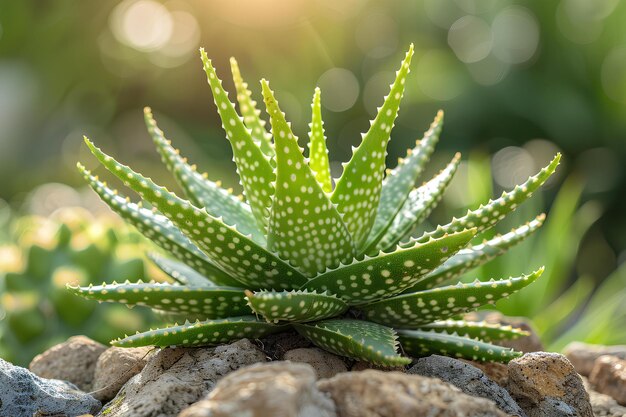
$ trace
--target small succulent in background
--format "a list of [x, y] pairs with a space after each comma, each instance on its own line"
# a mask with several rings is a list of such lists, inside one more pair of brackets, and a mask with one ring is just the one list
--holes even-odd
[[406, 238], [429, 214], [440, 199], [459, 163], [458, 153], [436, 176], [417, 188], [415, 184], [438, 141], [444, 118], [440, 112], [422, 139], [393, 170], [385, 172], [386, 147], [398, 112], [413, 51], [411, 47], [381, 108], [337, 181], [331, 179], [321, 114], [321, 91], [314, 91], [309, 153], [306, 159], [266, 80], [261, 81], [265, 105], [271, 124], [270, 136], [233, 59], [232, 66], [240, 112], [236, 111], [204, 50], [202, 58], [216, 106], [232, 148], [245, 199], [230, 194], [186, 163], [157, 126], [149, 109], [145, 111], [146, 125], [164, 161], [189, 199], [181, 198], [113, 159], [86, 139], [86, 143], [101, 164], [143, 198], [153, 209], [132, 202], [78, 164], [88, 183], [110, 207], [171, 255], [153, 260], [177, 282], [173, 284], [139, 282], [70, 288], [76, 293], [95, 300], [147, 306], [198, 320], [137, 334], [113, 341], [114, 346], [188, 346], [215, 345], [246, 337], [257, 338], [292, 327], [316, 345], [337, 354], [382, 365], [401, 365], [411, 360], [397, 353], [399, 346], [410, 357], [437, 353], [478, 360], [508, 361], [519, 353], [488, 343], [495, 339], [516, 337], [524, 333], [513, 328], [453, 319], [486, 304], [492, 304], [538, 279], [543, 269], [515, 278], [450, 285], [464, 271], [502, 253], [542, 225], [543, 216], [483, 243], [472, 245], [473, 237], [491, 228], [538, 189], [556, 169], [561, 155], [516, 189], [416, 238]]
[[65, 284], [84, 285], [101, 283], [111, 276], [129, 277], [145, 277], [145, 263], [142, 256], [142, 237], [120, 222], [109, 219], [95, 219], [83, 209], [72, 208], [62, 210], [49, 219], [37, 216], [27, 216], [15, 219], [11, 225], [13, 239], [0, 246], [0, 307], [2, 311], [0, 323], [0, 356], [17, 364], [27, 365], [34, 356], [47, 348], [76, 334], [84, 334], [102, 342], [107, 342], [121, 332], [135, 330], [150, 324], [152, 315], [149, 311], [132, 310], [116, 305], [98, 305], [68, 294]]

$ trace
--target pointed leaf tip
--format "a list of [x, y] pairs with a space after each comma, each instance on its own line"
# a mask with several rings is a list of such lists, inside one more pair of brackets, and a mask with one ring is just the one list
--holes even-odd
[[533, 282], [540, 277], [543, 271], [543, 267], [531, 273], [513, 278], [487, 282], [476, 281], [469, 284], [464, 283], [396, 296], [358, 307], [363, 312], [366, 319], [385, 325], [390, 325], [397, 328], [413, 329], [440, 320], [444, 320], [468, 312], [473, 311], [486, 304], [493, 304], [500, 299], [505, 298]]
[[486, 230], [492, 227], [513, 211], [526, 200], [542, 185], [552, 176], [560, 162], [561, 154], [557, 153], [550, 163], [533, 176], [529, 177], [527, 181], [520, 185], [518, 185], [511, 191], [502, 193], [501, 197], [491, 200], [485, 204], [480, 205], [477, 209], [468, 211], [465, 216], [458, 218], [454, 217], [451, 222], [432, 231], [426, 232], [419, 240], [425, 240], [433, 236], [438, 236], [444, 233], [453, 231], [469, 227], [477, 227], [479, 232]]
[[[257, 110], [255, 102], [252, 99], [252, 92], [247, 88], [247, 84], [245, 83], [240, 71], [239, 66], [235, 58], [231, 56], [230, 60], [232, 77], [236, 89], [240, 112], [243, 117], [245, 126], [251, 131], [252, 137], [264, 154], [270, 158], [274, 156], [274, 148], [271, 135], [265, 130], [265, 122], [259, 116], [260, 112]], [[274, 162], [270, 159], [270, 163]]]
[[452, 282], [457, 278], [466, 272], [483, 264], [503, 254], [512, 247], [525, 239], [532, 234], [542, 226], [545, 215], [539, 215], [533, 220], [512, 230], [504, 235], [499, 235], [491, 239], [480, 244], [463, 249], [406, 291], [406, 293], [429, 289]]
[[361, 248], [368, 236], [374, 223], [380, 199], [383, 177], [385, 170], [385, 160], [387, 144], [398, 112], [412, 55], [413, 49], [409, 49], [389, 93], [358, 148], [354, 151], [351, 159], [345, 167], [332, 195], [332, 201], [335, 203], [353, 237], [357, 248]]
[[522, 353], [514, 351], [511, 349], [460, 336], [454, 333], [450, 334], [443, 332], [416, 330], [398, 330], [399, 339], [403, 349], [409, 354], [416, 357], [421, 357], [435, 354], [439, 354], [478, 361], [508, 362], [513, 359], [522, 355]]
[[274, 192], [273, 185], [275, 179], [274, 170], [266, 155], [262, 151], [259, 144], [253, 138], [251, 133], [237, 113], [213, 67], [203, 51], [202, 58], [209, 85], [227, 137], [230, 143], [244, 193], [259, 226], [262, 230], [266, 229], [271, 203], [271, 199]]
[[332, 193], [332, 183], [328, 153], [324, 131], [321, 110], [321, 90], [316, 86], [311, 106], [312, 108], [312, 113], [309, 136], [309, 164], [315, 175], [316, 180], [318, 181], [326, 193]]

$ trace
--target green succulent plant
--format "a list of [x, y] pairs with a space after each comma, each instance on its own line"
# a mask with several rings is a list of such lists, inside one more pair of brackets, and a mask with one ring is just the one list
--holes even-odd
[[121, 332], [129, 332], [151, 324], [152, 316], [149, 311], [128, 311], [123, 306], [111, 305], [99, 305], [73, 296], [67, 292], [65, 284], [84, 285], [101, 283], [111, 275], [129, 278], [145, 277], [146, 264], [142, 255], [141, 236], [118, 221], [96, 219], [84, 210], [76, 208], [69, 208], [56, 213], [54, 217], [27, 216], [16, 218], [9, 227], [12, 231], [9, 242], [0, 246], [0, 350], [0, 357], [25, 367], [35, 355], [73, 335], [83, 334], [102, 342], [107, 342]]
[[152, 259], [177, 282], [169, 284], [140, 282], [69, 288], [77, 294], [95, 300], [145, 306], [188, 317], [190, 321], [113, 340], [114, 346], [206, 346], [229, 342], [241, 338], [258, 338], [293, 327], [317, 346], [337, 354], [382, 365], [403, 365], [411, 361], [398, 353], [399, 346], [409, 357], [437, 353], [484, 361], [508, 361], [519, 353], [488, 343], [499, 338], [514, 338], [525, 332], [507, 327], [453, 320], [465, 313], [505, 297], [538, 279], [543, 269], [515, 278], [450, 285], [462, 272], [501, 253], [536, 230], [543, 222], [543, 216], [489, 241], [472, 245], [473, 237], [495, 225], [539, 188], [554, 172], [560, 160], [560, 154], [546, 167], [510, 192], [416, 238], [404, 239], [430, 214], [455, 172], [461, 156], [457, 154], [443, 170], [419, 187], [414, 186], [439, 139], [444, 115], [440, 112], [424, 136], [394, 170], [385, 171], [386, 148], [398, 112], [413, 51], [411, 46], [376, 117], [333, 187], [322, 123], [319, 88], [314, 92], [307, 159], [266, 81], [261, 81], [262, 92], [272, 131], [269, 135], [234, 59], [231, 63], [240, 111], [236, 111], [204, 50], [201, 56], [215, 103], [232, 149], [245, 199], [233, 195], [188, 164], [171, 145], [154, 121], [150, 109], [145, 110], [146, 125], [161, 156], [188, 198], [183, 199], [100, 151], [87, 137], [85, 142], [101, 164], [149, 203], [151, 210], [130, 201], [78, 164], [88, 183], [110, 207], [171, 255]]

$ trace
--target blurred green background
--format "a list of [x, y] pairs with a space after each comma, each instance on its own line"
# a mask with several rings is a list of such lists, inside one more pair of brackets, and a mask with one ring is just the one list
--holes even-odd
[[[608, 275], [621, 284], [614, 287], [622, 291], [626, 280], [618, 267], [626, 258], [626, 65], [626, 3], [615, 0], [506, 1], [486, 0], [417, 0], [413, 1], [319, 0], [137, 0], [86, 2], [63, 0], [0, 1], [0, 198], [19, 211], [44, 214], [61, 205], [81, 204], [86, 197], [58, 187], [35, 199], [31, 191], [39, 184], [55, 182], [84, 187], [74, 167], [77, 160], [96, 168], [81, 140], [84, 133], [112, 154], [163, 184], [173, 185], [154, 151], [143, 124], [141, 107], [150, 105], [169, 138], [211, 178], [240, 191], [231, 157], [196, 51], [203, 45], [231, 92], [228, 58], [234, 55], [259, 102], [258, 79], [267, 77], [300, 138], [305, 138], [310, 117], [310, 100], [315, 86], [320, 85], [333, 172], [338, 177], [341, 162], [348, 160], [393, 78], [393, 71], [411, 42], [416, 48], [410, 79], [389, 151], [390, 164], [418, 139], [441, 107], [446, 113], [443, 137], [431, 169], [436, 172], [459, 149], [465, 161], [434, 218], [442, 221], [526, 179], [560, 150], [565, 154], [564, 163], [539, 199], [506, 226], [513, 226], [552, 206], [563, 183], [557, 219], [535, 239], [478, 275], [516, 274], [542, 263], [553, 269], [552, 281], [534, 291], [544, 301], [513, 300], [502, 308], [509, 313], [527, 313], [541, 321], [538, 313], [549, 305], [556, 311], [573, 310], [558, 316], [564, 323], [560, 332], [583, 314], [590, 295]], [[626, 316], [623, 290], [615, 306]], [[549, 304], [566, 290], [560, 305]]]

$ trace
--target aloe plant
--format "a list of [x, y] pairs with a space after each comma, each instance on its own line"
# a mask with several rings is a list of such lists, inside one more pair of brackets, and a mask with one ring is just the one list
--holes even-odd
[[211, 346], [243, 338], [258, 338], [293, 327], [316, 345], [333, 353], [382, 365], [402, 365], [411, 361], [398, 353], [399, 346], [409, 357], [437, 353], [484, 361], [508, 361], [519, 353], [488, 343], [499, 338], [521, 336], [521, 330], [452, 319], [486, 304], [493, 304], [531, 283], [541, 275], [543, 268], [519, 277], [466, 284], [452, 283], [464, 270], [500, 254], [542, 225], [542, 216], [508, 234], [471, 246], [474, 236], [491, 228], [538, 189], [554, 172], [561, 158], [558, 154], [549, 165], [510, 192], [416, 238], [404, 239], [426, 218], [442, 196], [460, 161], [458, 153], [439, 174], [416, 188], [415, 183], [438, 142], [444, 117], [441, 111], [425, 134], [392, 171], [385, 172], [386, 148], [399, 108], [413, 51], [411, 46], [381, 107], [338, 180], [331, 179], [321, 114], [321, 91], [314, 91], [309, 154], [306, 158], [267, 81], [261, 80], [261, 88], [272, 131], [268, 133], [235, 61], [231, 60], [239, 107], [238, 113], [203, 49], [201, 56], [213, 97], [232, 150], [245, 198], [234, 196], [187, 163], [157, 126], [149, 108], [145, 110], [146, 124], [161, 157], [185, 193], [184, 199], [105, 154], [85, 137], [86, 144], [100, 163], [153, 208], [149, 210], [125, 197], [78, 164], [88, 183], [109, 206], [171, 255], [152, 259], [174, 279], [175, 283], [116, 283], [99, 286], [69, 287], [75, 293], [94, 300], [146, 306], [192, 319], [186, 322], [113, 340], [114, 346]]

